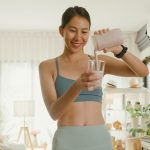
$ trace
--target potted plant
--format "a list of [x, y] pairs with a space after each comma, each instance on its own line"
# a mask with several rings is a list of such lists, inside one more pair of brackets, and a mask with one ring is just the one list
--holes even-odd
[[126, 110], [129, 114], [131, 118], [131, 123], [133, 128], [137, 128], [138, 127], [139, 117], [140, 115], [141, 117], [140, 109], [136, 109], [132, 107], [130, 108], [126, 108]]
[[136, 137], [145, 136], [146, 132], [143, 128], [140, 128], [136, 129]]
[[136, 133], [136, 129], [135, 128], [131, 128], [129, 131], [130, 135], [134, 137], [135, 137]]
[[143, 108], [141, 104], [139, 103], [141, 102], [136, 102], [133, 108], [130, 101], [127, 103], [126, 110], [129, 114], [131, 118], [132, 127], [135, 128], [137, 128], [138, 127], [139, 117], [141, 117], [141, 127], [146, 128], [146, 123], [147, 125], [150, 115], [150, 104], [144, 107]]
[[131, 128], [129, 131], [129, 132], [131, 135], [131, 136], [135, 137], [144, 136], [146, 131], [142, 128]]
[[150, 105], [147, 105], [145, 108], [144, 106], [141, 112], [141, 126], [144, 128], [146, 128], [146, 126], [148, 122], [150, 114], [150, 110], [149, 109]]

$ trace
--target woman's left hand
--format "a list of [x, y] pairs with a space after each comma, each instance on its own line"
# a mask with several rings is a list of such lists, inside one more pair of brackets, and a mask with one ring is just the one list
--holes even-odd
[[[115, 54], [119, 54], [120, 53], [122, 49], [121, 45], [117, 46], [109, 48], [103, 48], [102, 50], [104, 53], [111, 52]], [[94, 35], [101, 35], [106, 33], [110, 31], [109, 30], [108, 28], [106, 29], [102, 29], [94, 32]]]

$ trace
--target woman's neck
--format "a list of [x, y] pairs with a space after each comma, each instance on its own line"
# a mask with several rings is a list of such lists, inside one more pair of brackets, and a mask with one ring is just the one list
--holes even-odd
[[80, 59], [81, 58], [85, 57], [85, 55], [83, 51], [82, 51], [75, 53], [71, 53], [67, 51], [64, 50], [63, 54], [61, 56], [63, 59], [70, 62], [74, 62]]

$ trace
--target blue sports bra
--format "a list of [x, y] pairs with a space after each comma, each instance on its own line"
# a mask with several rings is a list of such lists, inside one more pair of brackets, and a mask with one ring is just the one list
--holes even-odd
[[[56, 62], [57, 76], [55, 81], [55, 85], [57, 96], [58, 97], [62, 96], [72, 85], [75, 81], [76, 80], [70, 79], [69, 79], [60, 75], [59, 73], [59, 69], [58, 56], [55, 60]], [[84, 90], [81, 91], [79, 95], [76, 99], [75, 102], [93, 101], [100, 102], [101, 102], [103, 93], [102, 94], [102, 89], [100, 88], [98, 89], [96, 89], [92, 91]], [[90, 58], [92, 57], [90, 56], [89, 56]]]

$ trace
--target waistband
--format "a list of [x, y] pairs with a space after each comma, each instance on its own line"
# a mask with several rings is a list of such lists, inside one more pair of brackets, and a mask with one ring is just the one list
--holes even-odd
[[112, 150], [112, 143], [110, 134], [107, 129], [107, 127], [103, 124], [99, 125], [95, 125], [83, 126], [60, 126], [56, 131], [54, 138], [53, 144], [58, 147], [61, 149], [59, 150]]

